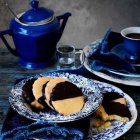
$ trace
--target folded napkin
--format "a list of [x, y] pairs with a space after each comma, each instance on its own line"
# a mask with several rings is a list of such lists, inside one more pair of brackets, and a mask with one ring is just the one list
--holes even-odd
[[[10, 107], [5, 120], [1, 131], [1, 135], [2, 139], [7, 140], [35, 140], [39, 139], [44, 140], [81, 140], [85, 139], [88, 133], [90, 124], [90, 120], [89, 117], [88, 117], [78, 120], [72, 122], [58, 123], [50, 122], [42, 120], [40, 121], [36, 121], [32, 120], [20, 115]], [[83, 72], [80, 67], [79, 69], [73, 70], [67, 70], [67, 72], [70, 72], [76, 74], [82, 74]], [[19, 79], [15, 81], [17, 83], [23, 79]], [[65, 70], [61, 70], [59, 71], [63, 71]]]
[[26, 118], [20, 115], [11, 108], [10, 108], [8, 112], [7, 116], [2, 128], [1, 133], [2, 139], [7, 140], [30, 140], [38, 139], [45, 140], [66, 140], [64, 139], [73, 140], [83, 140], [86, 136], [88, 132], [89, 128], [89, 117], [87, 117], [83, 119], [72, 122], [60, 123], [54, 123], [46, 121], [34, 121]]
[[88, 61], [91, 68], [92, 69], [96, 71], [106, 71], [110, 69], [111, 70], [123, 72], [128, 73], [135, 73], [136, 71], [134, 67], [130, 63], [125, 60], [121, 58], [117, 55], [111, 52], [111, 49], [117, 45], [123, 42], [123, 39], [120, 33], [118, 33], [114, 32], [109, 29], [106, 33], [103, 39], [102, 40], [93, 52], [91, 56], [88, 57]]

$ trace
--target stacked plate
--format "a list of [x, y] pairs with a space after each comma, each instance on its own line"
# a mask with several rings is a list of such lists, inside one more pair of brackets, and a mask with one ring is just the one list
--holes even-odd
[[[96, 71], [92, 69], [91, 68], [89, 63], [88, 62], [88, 57], [93, 53], [94, 49], [98, 49], [96, 48], [98, 47], [100, 42], [102, 41], [100, 40], [96, 40], [98, 41], [93, 42], [85, 47], [83, 50], [84, 53], [82, 54], [81, 54], [81, 58], [84, 56], [82, 56], [84, 54], [85, 55], [85, 59], [84, 64], [85, 68], [92, 73], [100, 77], [113, 82], [123, 84], [125, 85], [138, 86], [140, 85], [140, 74], [139, 72], [140, 68], [140, 64], [131, 64], [139, 71], [136, 73], [125, 73], [110, 69], [105, 70], [107, 71], [102, 72]], [[119, 44], [117, 45], [111, 50], [112, 52], [113, 53], [119, 56], [120, 58], [125, 59], [124, 56], [126, 55], [126, 51], [124, 50], [124, 46], [123, 44]]]

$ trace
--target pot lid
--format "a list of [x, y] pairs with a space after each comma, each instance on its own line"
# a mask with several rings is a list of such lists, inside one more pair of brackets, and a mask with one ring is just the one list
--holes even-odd
[[33, 8], [27, 11], [23, 14], [22, 15], [19, 19], [20, 21], [21, 22], [25, 24], [34, 25], [38, 25], [50, 23], [54, 18], [54, 12], [51, 10], [46, 8], [40, 7], [39, 6], [39, 1], [35, 0], [32, 0], [30, 3], [30, 4], [32, 7]]

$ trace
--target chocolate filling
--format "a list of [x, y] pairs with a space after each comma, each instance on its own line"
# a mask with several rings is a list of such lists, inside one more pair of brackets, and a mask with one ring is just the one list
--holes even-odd
[[113, 92], [108, 92], [104, 94], [104, 96], [102, 104], [105, 110], [108, 115], [117, 115], [121, 117], [126, 117], [130, 119], [131, 118], [131, 114], [127, 106], [118, 102], [114, 102], [112, 101], [120, 98], [123, 98], [123, 96], [118, 94], [119, 93]]
[[45, 88], [47, 85], [49, 81], [47, 81], [42, 87], [42, 95], [45, 96]]
[[49, 81], [45, 83], [42, 87], [42, 95], [38, 100], [38, 102], [44, 106], [45, 108], [49, 108], [49, 107], [45, 101], [46, 97], [45, 96], [45, 88], [47, 84]]
[[117, 94], [119, 93], [113, 92], [107, 92], [109, 93], [104, 93], [103, 103], [104, 102], [111, 102], [109, 101], [113, 102], [112, 101], [123, 97], [124, 96]]
[[29, 104], [35, 100], [35, 98], [32, 91], [32, 86], [34, 82], [36, 79], [37, 78], [33, 78], [31, 79], [30, 79], [27, 81], [26, 82], [22, 88], [23, 91], [22, 92], [23, 95], [26, 100]]
[[79, 88], [74, 84], [67, 81], [59, 83], [53, 88], [52, 93], [50, 99], [51, 101], [55, 101], [60, 100], [71, 98], [82, 96], [83, 96], [83, 93], [82, 93], [80, 88]]
[[105, 110], [108, 115], [118, 115], [122, 117], [128, 117], [130, 119], [131, 118], [131, 114], [127, 106], [124, 105], [117, 102], [107, 102], [102, 104]]
[[54, 110], [56, 110], [52, 103], [52, 100], [50, 100], [49, 103]]
[[58, 83], [54, 88], [53, 88], [49, 103], [54, 109], [55, 109], [55, 108], [52, 103], [52, 101], [62, 100], [66, 99], [71, 98], [82, 96], [83, 96], [83, 93], [82, 93], [80, 88], [79, 88], [74, 84], [67, 81], [63, 82]]

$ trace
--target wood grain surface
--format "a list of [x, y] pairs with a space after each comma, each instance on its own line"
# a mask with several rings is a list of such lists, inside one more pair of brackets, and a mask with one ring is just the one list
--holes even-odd
[[[27, 69], [20, 67], [21, 66], [17, 63], [18, 59], [18, 58], [10, 54], [10, 53], [7, 49], [3, 48], [0, 48], [0, 130], [2, 127], [2, 125], [6, 115], [9, 107], [9, 103], [8, 99], [10, 91], [16, 79], [23, 78], [30, 76], [33, 76], [40, 73], [50, 71], [48, 70], [56, 69], [56, 65], [55, 63], [52, 65], [46, 68], [42, 69]], [[138, 113], [138, 117], [136, 122], [130, 130], [131, 131], [129, 131], [121, 137], [120, 136], [119, 140], [127, 139], [125, 140], [140, 140], [140, 119], [139, 115], [140, 107], [140, 87], [126, 86], [119, 84], [112, 83], [102, 79], [94, 75], [94, 79], [96, 79], [100, 81], [107, 82], [115, 85], [122, 89], [125, 92], [130, 95], [135, 102], [137, 107]], [[76, 65], [77, 67], [80, 63], [79, 60], [79, 56], [78, 55], [76, 61]]]

